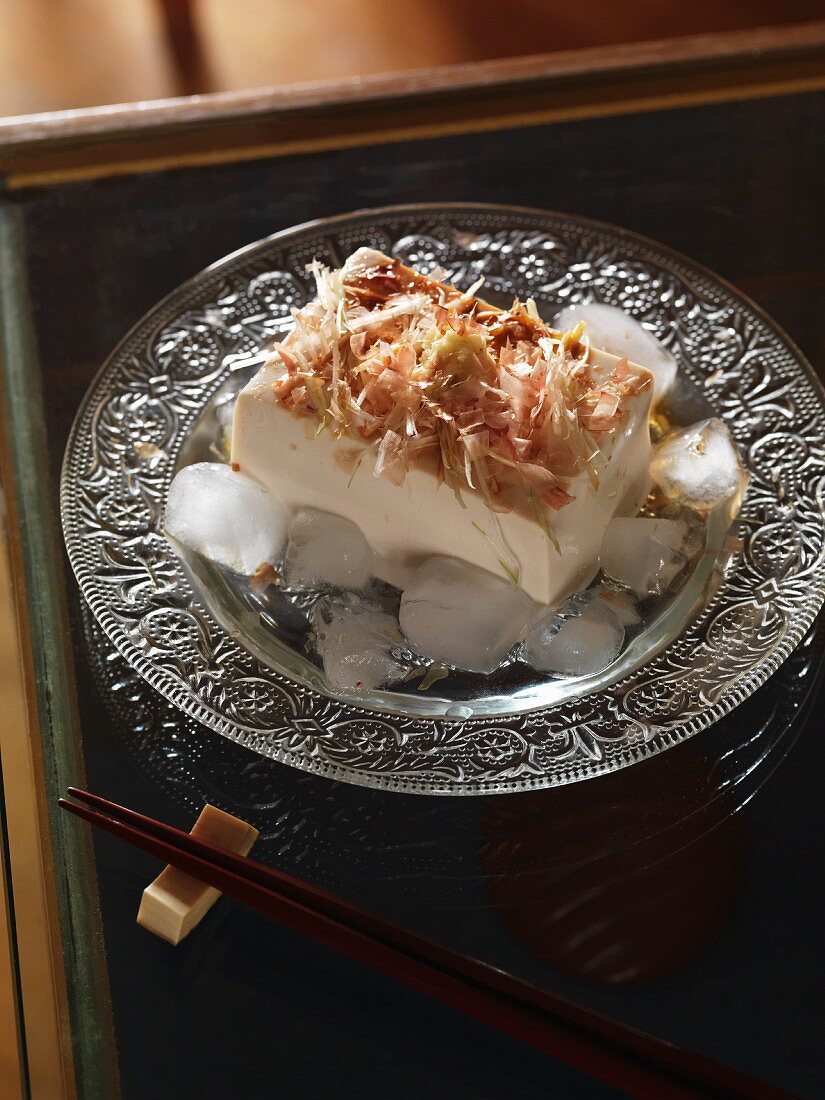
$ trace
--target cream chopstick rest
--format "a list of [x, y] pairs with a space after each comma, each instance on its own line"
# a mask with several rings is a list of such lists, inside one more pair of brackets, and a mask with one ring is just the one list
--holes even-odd
[[[220, 896], [219, 890], [170, 865], [144, 890], [137, 918], [137, 924], [175, 946], [197, 925]], [[260, 832], [248, 823], [206, 803], [191, 831], [191, 835], [205, 842], [217, 845], [244, 856], [248, 854]]]

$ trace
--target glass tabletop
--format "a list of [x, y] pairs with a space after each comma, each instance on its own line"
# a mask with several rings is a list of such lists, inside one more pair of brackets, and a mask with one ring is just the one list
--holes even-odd
[[[816, 180], [821, 176], [823, 99], [804, 95], [298, 155], [265, 161], [57, 185], [2, 199], [6, 297], [9, 435], [16, 444], [18, 486], [27, 522], [22, 527], [53, 833], [62, 859], [56, 872], [81, 1095], [245, 1097], [270, 1087], [288, 1095], [474, 1096], [602, 1096], [615, 1090], [404, 989], [224, 899], [176, 950], [134, 925], [140, 892], [157, 872], [156, 862], [104, 835], [84, 842], [77, 822], [59, 820], [50, 796], [84, 774], [89, 789], [187, 829], [205, 800], [224, 807], [262, 829], [255, 855], [630, 1026], [802, 1095], [819, 1095], [825, 1080], [820, 1050], [825, 1014], [821, 932], [825, 911], [816, 863], [825, 810], [819, 791], [825, 755], [816, 720], [825, 629], [818, 627], [768, 685], [711, 730], [662, 755], [611, 776], [561, 789], [505, 797], [434, 799], [341, 785], [266, 761], [184, 719], [124, 665], [83, 607], [61, 551], [56, 520], [57, 481], [66, 435], [85, 388], [112, 346], [153, 302], [208, 263], [267, 233], [315, 217], [391, 202], [471, 199], [568, 210], [624, 225], [690, 254], [756, 297], [820, 368], [824, 341], [817, 320]], [[803, 151], [791, 168], [781, 152], [789, 146]]]

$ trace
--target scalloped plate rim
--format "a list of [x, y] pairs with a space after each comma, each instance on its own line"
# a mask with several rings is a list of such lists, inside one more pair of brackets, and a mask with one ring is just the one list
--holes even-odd
[[[102, 599], [89, 591], [90, 583], [80, 562], [69, 546], [71, 458], [93, 398], [115, 360], [148, 320], [202, 281], [263, 248], [313, 230], [325, 229], [372, 218], [476, 212], [555, 220], [624, 238], [665, 256], [719, 285], [756, 315], [784, 343], [825, 407], [825, 387], [796, 343], [762, 307], [725, 278], [681, 252], [633, 230], [582, 215], [518, 205], [452, 201], [366, 207], [328, 217], [311, 219], [276, 231], [220, 257], [171, 290], [136, 321], [114, 347], [91, 380], [79, 406], [68, 437], [60, 476], [60, 513], [69, 559], [82, 595], [108, 638], [129, 664], [165, 698], [210, 729], [261, 754], [285, 764], [342, 781], [379, 789], [443, 796], [480, 796], [559, 786], [615, 771], [656, 755], [702, 731], [736, 708], [770, 677], [801, 642], [825, 602], [825, 558], [820, 551], [810, 598], [803, 612], [798, 612], [774, 648], [762, 659], [731, 679], [717, 700], [685, 722], [671, 727], [656, 726], [654, 734], [643, 743], [626, 747], [621, 760], [588, 760], [585, 774], [576, 774], [584, 765], [561, 776], [542, 775], [511, 780], [477, 781], [410, 779], [315, 759], [311, 762], [268, 744], [264, 749], [249, 742], [262, 737], [211, 710], [184, 685], [157, 668], [108, 617]], [[400, 716], [388, 710], [371, 710], [368, 716], [391, 720]], [[462, 720], [443, 717], [435, 720], [446, 726], [462, 725]], [[603, 693], [593, 692], [576, 700], [580, 703]], [[186, 696], [189, 704], [173, 696], [178, 693]], [[537, 708], [524, 715], [539, 714], [543, 708]]]

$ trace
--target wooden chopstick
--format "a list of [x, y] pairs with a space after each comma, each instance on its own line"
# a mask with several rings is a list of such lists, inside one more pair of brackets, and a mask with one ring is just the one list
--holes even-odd
[[784, 1097], [785, 1093], [725, 1067], [579, 1007], [493, 967], [439, 945], [304, 882], [91, 793], [70, 786], [67, 793], [77, 801], [59, 798], [59, 806], [288, 926], [535, 1047], [590, 1074], [640, 1097]]
[[[73, 798], [95, 808], [111, 818], [129, 825], [158, 839], [176, 845], [180, 849], [255, 883], [270, 891], [275, 890], [300, 903], [317, 909], [345, 923], [356, 922], [361, 929], [380, 936], [391, 929], [397, 942], [406, 944], [414, 949], [421, 939], [399, 927], [391, 925], [365, 910], [311, 885], [252, 859], [203, 841], [193, 835], [96, 795], [70, 786], [67, 793]], [[433, 952], [443, 952], [445, 960], [451, 953], [432, 943]], [[65, 808], [72, 809], [68, 803]]]

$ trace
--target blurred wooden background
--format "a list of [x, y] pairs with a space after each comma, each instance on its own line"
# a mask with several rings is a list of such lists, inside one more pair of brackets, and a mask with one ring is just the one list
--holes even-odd
[[164, 97], [177, 94], [239, 89], [422, 67], [723, 30], [801, 22], [822, 17], [822, 0], [786, 0], [780, 5], [762, 0], [694, 0], [690, 5], [656, 0], [593, 0], [581, 6], [550, 0], [279, 0], [0, 0], [0, 116]]

